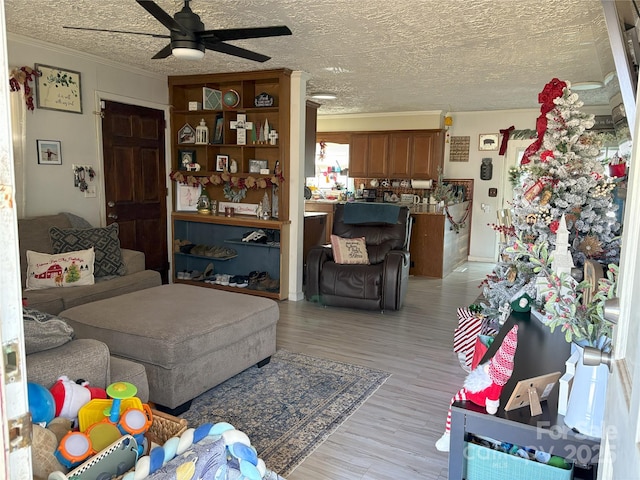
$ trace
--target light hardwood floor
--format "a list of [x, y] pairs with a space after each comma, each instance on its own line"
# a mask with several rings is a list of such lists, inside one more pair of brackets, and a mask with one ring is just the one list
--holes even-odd
[[454, 329], [457, 325], [456, 308], [470, 305], [482, 291], [478, 287], [494, 264], [469, 262], [463, 265], [464, 272], [453, 272], [444, 279], [430, 279], [422, 277], [410, 277], [408, 294], [401, 311], [384, 313], [322, 306], [305, 301], [280, 303], [280, 318], [277, 329], [277, 347], [314, 356], [377, 368], [392, 373], [391, 377], [333, 434], [288, 476], [288, 480], [352, 480], [447, 479], [448, 454], [435, 451], [434, 443], [443, 432], [449, 402], [452, 396], [461, 386], [466, 375], [452, 350]]

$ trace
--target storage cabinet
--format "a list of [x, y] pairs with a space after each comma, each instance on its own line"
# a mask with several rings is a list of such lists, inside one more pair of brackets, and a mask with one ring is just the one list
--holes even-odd
[[[173, 213], [172, 218], [172, 228], [174, 243], [174, 283], [187, 283], [210, 288], [221, 289], [278, 299], [286, 299], [288, 290], [287, 272], [288, 260], [288, 222], [254, 219], [247, 217], [227, 217], [204, 215], [193, 213]], [[206, 283], [202, 280], [186, 279], [178, 277], [185, 272], [204, 272], [210, 263], [213, 264], [213, 273], [248, 276], [251, 271], [267, 272], [270, 278], [279, 280], [278, 291], [268, 291], [253, 289], [249, 287], [242, 288]], [[217, 258], [199, 250], [197, 254], [179, 247], [178, 241], [186, 241], [196, 245], [205, 245], [211, 248], [222, 247], [233, 249], [236, 253], [221, 258]], [[271, 241], [265, 244], [242, 241], [243, 236], [258, 229], [265, 231]]]
[[349, 175], [355, 178], [388, 178], [399, 179], [404, 178], [427, 179], [437, 179], [438, 173], [438, 167], [443, 167], [444, 161], [444, 132], [440, 130], [418, 130], [412, 131], [353, 133], [351, 137]]
[[[227, 158], [229, 166], [235, 161], [237, 172], [231, 174], [237, 179], [244, 179], [250, 176], [257, 180], [273, 178], [277, 165], [283, 177], [287, 178], [289, 165], [290, 97], [290, 70], [282, 69], [230, 74], [210, 74], [169, 77], [169, 96], [172, 107], [171, 116], [171, 133], [174, 170], [197, 177], [208, 177], [224, 173], [219, 166], [219, 160]], [[209, 131], [208, 143], [204, 144], [195, 143], [195, 138], [179, 135], [188, 124], [194, 131], [203, 119]], [[279, 203], [279, 219], [288, 219], [288, 187], [285, 181], [278, 189]], [[214, 109], [203, 109], [204, 88], [218, 91], [223, 101]], [[247, 190], [246, 203], [258, 203], [264, 194], [263, 188]], [[211, 198], [225, 202], [222, 185], [208, 186], [207, 190]], [[185, 151], [200, 167], [199, 171], [187, 171], [181, 162]], [[242, 122], [242, 114], [253, 129], [245, 129], [246, 143], [237, 142], [242, 135]], [[257, 163], [251, 160], [262, 160], [269, 170], [269, 174], [261, 174]], [[255, 106], [259, 96], [263, 99], [272, 99], [271, 106]], [[278, 137], [272, 141], [267, 131], [276, 131]], [[190, 104], [199, 107], [192, 110]], [[233, 101], [237, 98], [237, 106]]]

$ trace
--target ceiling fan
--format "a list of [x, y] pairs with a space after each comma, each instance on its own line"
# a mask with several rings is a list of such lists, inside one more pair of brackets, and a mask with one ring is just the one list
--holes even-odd
[[168, 35], [129, 31], [65, 26], [68, 29], [121, 33], [150, 36], [156, 38], [169, 38], [171, 42], [152, 57], [154, 59], [163, 59], [172, 55], [177, 58], [189, 60], [198, 60], [204, 57], [205, 49], [211, 50], [259, 62], [266, 62], [270, 57], [245, 49], [225, 43], [225, 41], [276, 36], [291, 35], [292, 33], [287, 26], [279, 26], [205, 30], [204, 25], [199, 16], [192, 11], [189, 6], [190, 0], [185, 0], [183, 8], [172, 17], [152, 0], [136, 0], [136, 2], [146, 10], [170, 31]]

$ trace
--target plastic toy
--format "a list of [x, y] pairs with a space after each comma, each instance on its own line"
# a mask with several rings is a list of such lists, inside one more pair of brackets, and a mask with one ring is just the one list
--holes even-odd
[[[109, 415], [109, 419], [113, 424], [118, 423], [120, 411], [121, 400], [130, 398], [135, 396], [137, 392], [137, 387], [131, 383], [125, 382], [118, 382], [108, 385], [106, 392], [113, 400], [111, 407], [108, 414]], [[106, 411], [104, 415], [108, 415]]]
[[32, 422], [36, 424], [43, 424], [46, 426], [55, 416], [55, 412], [56, 408], [54, 398], [49, 390], [37, 383], [27, 382], [28, 392], [28, 406], [32, 416]]
[[69, 419], [74, 421], [77, 419], [80, 408], [86, 404], [93, 398], [106, 398], [106, 392], [102, 389], [95, 387], [88, 387], [87, 383], [81, 380], [84, 384], [84, 386], [72, 381], [66, 376], [61, 376], [55, 384], [49, 389], [55, 401], [55, 416]]

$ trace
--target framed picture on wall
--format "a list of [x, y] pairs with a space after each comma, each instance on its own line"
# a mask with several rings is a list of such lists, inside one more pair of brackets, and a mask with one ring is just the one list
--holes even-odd
[[38, 164], [47, 165], [62, 165], [61, 146], [61, 142], [53, 140], [37, 140], [37, 144]]
[[493, 151], [498, 150], [499, 144], [499, 134], [479, 134], [479, 145], [478, 149], [481, 151]]
[[217, 155], [216, 158], [216, 171], [221, 172], [228, 171], [229, 169], [229, 156], [227, 155]]
[[191, 186], [183, 184], [178, 184], [176, 191], [176, 211], [197, 211], [197, 201], [201, 194], [202, 186]]
[[35, 64], [35, 68], [40, 74], [36, 79], [36, 87], [37, 107], [41, 109], [49, 109], [82, 114], [81, 79], [81, 74], [75, 71], [39, 64]]

